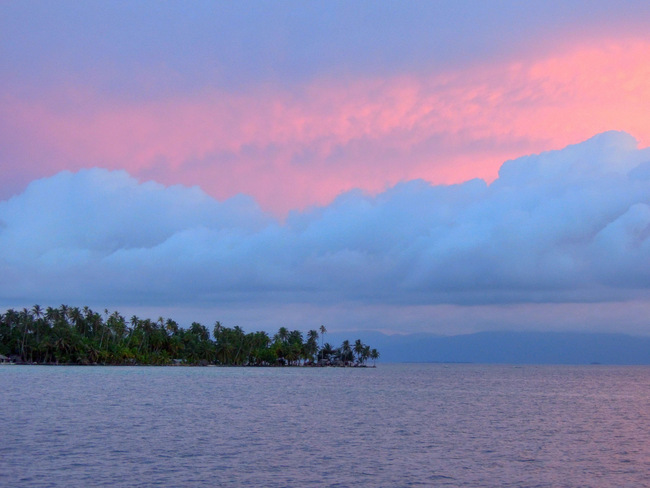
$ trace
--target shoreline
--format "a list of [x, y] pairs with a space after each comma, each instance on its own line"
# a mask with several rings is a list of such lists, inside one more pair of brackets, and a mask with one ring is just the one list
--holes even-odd
[[348, 368], [357, 369], [376, 368], [376, 365], [353, 364], [351, 365], [262, 365], [241, 365], [219, 364], [110, 364], [94, 363], [90, 364], [72, 363], [45, 363], [15, 362], [0, 363], [0, 366], [34, 366], [65, 367], [77, 366], [86, 367], [177, 367], [198, 367], [203, 368], [207, 367], [224, 368]]

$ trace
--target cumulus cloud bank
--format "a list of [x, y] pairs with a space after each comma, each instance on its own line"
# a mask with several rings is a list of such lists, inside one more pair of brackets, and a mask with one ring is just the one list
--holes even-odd
[[0, 203], [0, 294], [8, 307], [20, 303], [90, 303], [155, 305], [302, 304], [329, 306], [340, 304], [412, 306], [446, 304], [471, 305], [613, 301], [644, 298], [650, 285], [650, 193], [650, 152], [625, 133], [609, 132], [564, 149], [505, 162], [493, 184], [475, 179], [462, 184], [435, 186], [420, 180], [401, 183], [373, 197], [360, 191], [345, 192], [328, 205], [290, 214], [284, 223], [262, 211], [252, 199], [241, 195], [219, 203], [196, 187], [165, 187], [153, 182], [140, 183], [125, 172], [96, 169], [62, 173], [32, 182], [23, 193]]

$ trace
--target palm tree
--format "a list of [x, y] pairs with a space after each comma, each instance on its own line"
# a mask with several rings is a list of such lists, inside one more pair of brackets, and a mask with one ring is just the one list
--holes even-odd
[[21, 357], [24, 362], [26, 359], [25, 350], [25, 346], [28, 330], [28, 328], [33, 328], [33, 317], [29, 310], [28, 311], [25, 307], [20, 313], [20, 321], [22, 322], [23, 326], [22, 342], [20, 350]]
[[329, 361], [331, 357], [334, 353], [335, 352], [333, 348], [329, 343], [325, 343], [322, 349], [321, 348], [320, 357], [325, 361]]
[[125, 319], [116, 311], [114, 311], [107, 320], [107, 325], [109, 329], [110, 334], [113, 338], [113, 342], [116, 343], [123, 340], [127, 328]]
[[37, 304], [32, 307], [32, 312], [33, 316], [37, 319], [40, 319], [43, 315], [43, 311], [39, 304]]
[[317, 340], [318, 338], [318, 332], [315, 330], [309, 330], [307, 336], [307, 340], [304, 346], [305, 356], [309, 358], [312, 362], [318, 350]]
[[167, 319], [165, 325], [165, 330], [167, 331], [168, 335], [172, 336], [172, 337], [178, 334], [179, 330], [179, 328], [178, 323], [171, 319]]
[[317, 331], [312, 329], [313, 330], [309, 330], [307, 334], [307, 339], [310, 340], [310, 339], [314, 340], [314, 341], [318, 339], [319, 335]]
[[45, 318], [52, 324], [53, 324], [57, 321], [58, 321], [60, 315], [59, 310], [52, 307], [47, 307], [45, 313]]
[[349, 340], [344, 340], [340, 349], [341, 360], [345, 362], [348, 362], [353, 360], [353, 355], [352, 348], [351, 348]]
[[63, 304], [59, 307], [60, 316], [67, 321], [69, 317], [69, 308], [67, 305]]
[[206, 327], [201, 324], [197, 322], [193, 322], [190, 327], [190, 332], [196, 336], [200, 341], [205, 341], [209, 340], [209, 333]]
[[302, 356], [303, 348], [303, 338], [302, 333], [298, 330], [294, 330], [289, 333], [287, 340], [288, 347], [286, 357], [289, 361], [291, 365], [292, 362], [299, 362]]
[[324, 325], [320, 325], [319, 329], [321, 337], [321, 349], [323, 348], [323, 344], [324, 336], [327, 331], [326, 327]]
[[375, 362], [380, 356], [380, 355], [376, 348], [375, 350], [374, 347], [370, 352], [370, 357], [373, 361], [373, 366], [375, 366]]
[[280, 327], [280, 328], [274, 337], [274, 341], [278, 341], [278, 340], [285, 345], [289, 337], [289, 332], [287, 328], [285, 327]]
[[294, 342], [289, 345], [285, 355], [285, 357], [289, 363], [290, 366], [295, 363], [299, 363], [301, 356], [302, 346]]
[[231, 341], [231, 329], [227, 328], [221, 328], [220, 331], [216, 346], [216, 357], [221, 364], [231, 364], [232, 360], [232, 356], [235, 349], [235, 345]]
[[44, 312], [40, 305], [37, 304], [32, 307], [32, 314], [35, 319], [34, 324], [34, 328], [36, 335], [36, 347], [40, 342], [40, 331], [43, 325], [42, 320], [41, 320], [44, 316]]
[[249, 345], [249, 354], [248, 363], [259, 365], [264, 362], [267, 356], [265, 353], [270, 343], [270, 339], [267, 333], [259, 330], [258, 332], [247, 334], [247, 341]]
[[220, 321], [216, 321], [213, 330], [213, 336], [218, 343], [220, 334], [223, 328], [222, 323], [221, 325]]
[[234, 338], [234, 342], [237, 346], [237, 350], [235, 354], [234, 360], [235, 364], [243, 364], [244, 358], [248, 356], [248, 354], [244, 355], [241, 354], [244, 348], [245, 338], [246, 340], [245, 334], [243, 330], [240, 326], [235, 326], [232, 331]]
[[357, 357], [357, 361], [361, 363], [362, 361], [361, 357], [364, 349], [364, 345], [359, 338], [355, 342], [354, 349], [355, 354], [356, 352]]
[[369, 345], [364, 345], [363, 352], [362, 350], [361, 356], [361, 360], [362, 364], [366, 364], [365, 363], [370, 356], [371, 350]]
[[83, 317], [79, 308], [74, 306], [72, 309], [68, 309], [68, 314], [70, 318], [77, 330], [81, 336], [85, 336], [85, 324], [83, 320]]

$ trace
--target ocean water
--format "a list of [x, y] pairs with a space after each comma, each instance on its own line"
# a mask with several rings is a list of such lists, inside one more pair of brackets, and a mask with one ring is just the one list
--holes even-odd
[[650, 487], [650, 367], [381, 364], [376, 369], [298, 368], [74, 367], [0, 366], [0, 486], [61, 487], [111, 486], [392, 487]]

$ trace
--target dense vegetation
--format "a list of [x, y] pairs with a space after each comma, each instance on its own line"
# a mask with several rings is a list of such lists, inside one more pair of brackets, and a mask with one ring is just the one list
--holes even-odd
[[[324, 326], [308, 332], [305, 339], [299, 330], [290, 331], [282, 326], [272, 338], [264, 331], [246, 333], [239, 327], [228, 328], [216, 321], [212, 331], [213, 340], [207, 327], [194, 321], [188, 329], [180, 328], [174, 320], [161, 318], [155, 321], [134, 316], [127, 320], [117, 312], [104, 311], [103, 316], [87, 307], [82, 309], [63, 305], [58, 308], [49, 307], [44, 309], [37, 305], [29, 309], [18, 311], [11, 309], [0, 315], [0, 354], [30, 363], [141, 365], [195, 364], [244, 365], [299, 365], [312, 364], [335, 365], [364, 365], [368, 359], [376, 360], [379, 356], [378, 352], [358, 340], [353, 344], [346, 340], [340, 347], [334, 348], [328, 343], [323, 344], [323, 337], [327, 331]], [[317, 343], [320, 336], [321, 346]]]

